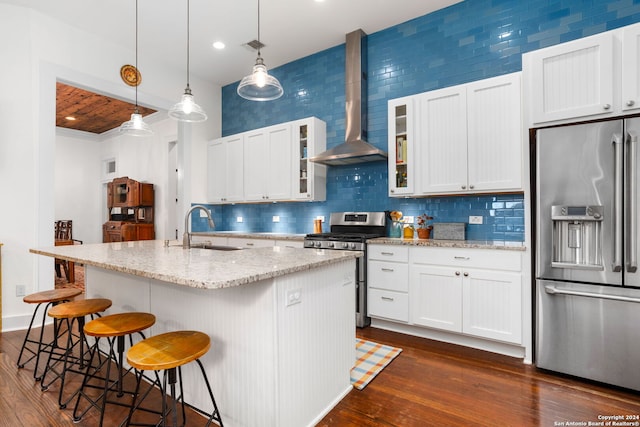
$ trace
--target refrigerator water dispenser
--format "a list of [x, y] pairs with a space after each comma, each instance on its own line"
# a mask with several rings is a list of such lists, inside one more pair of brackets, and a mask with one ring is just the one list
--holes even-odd
[[591, 269], [600, 270], [604, 269], [602, 258], [602, 236], [603, 206], [552, 206], [553, 238], [553, 246], [552, 267], [559, 268]]

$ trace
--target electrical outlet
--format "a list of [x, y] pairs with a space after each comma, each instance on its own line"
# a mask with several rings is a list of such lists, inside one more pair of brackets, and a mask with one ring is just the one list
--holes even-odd
[[469, 216], [469, 224], [483, 224], [483, 217], [481, 216]]
[[403, 218], [404, 223], [409, 224], [413, 224], [414, 222], [414, 216], [404, 216], [404, 220]]
[[280, 222], [280, 217], [276, 215], [272, 217], [272, 222], [276, 223]]
[[[201, 209], [199, 209], [199, 217], [202, 218], [207, 218], [207, 213]], [[212, 211], [208, 210], [210, 214], [212, 213], [210, 212]]]
[[325, 221], [325, 216], [320, 215], [315, 217], [317, 218], [315, 219], [322, 220], [320, 221], [324, 223]]
[[16, 285], [16, 297], [24, 297], [26, 294], [26, 286], [24, 285]]
[[243, 217], [241, 216], [237, 216], [236, 221], [238, 223], [242, 223], [243, 221]]
[[294, 289], [286, 291], [286, 295], [285, 306], [289, 306], [301, 303], [301, 288], [296, 288], [298, 289]]

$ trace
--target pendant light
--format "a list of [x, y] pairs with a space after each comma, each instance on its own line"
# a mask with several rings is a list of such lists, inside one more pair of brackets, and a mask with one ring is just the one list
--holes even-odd
[[181, 101], [174, 105], [168, 112], [169, 117], [184, 122], [201, 122], [207, 120], [207, 116], [200, 106], [194, 102], [193, 96], [189, 84], [189, 51], [190, 45], [189, 41], [190, 23], [190, 15], [189, 0], [187, 0], [187, 82], [184, 94], [182, 96]]
[[[120, 132], [126, 135], [135, 136], [149, 136], [153, 135], [153, 132], [148, 125], [144, 121], [142, 116], [139, 112], [138, 105], [138, 90], [139, 80], [135, 87], [135, 108], [130, 120], [122, 124], [119, 129]], [[135, 64], [136, 72], [138, 69], [138, 0], [136, 0], [135, 21], [136, 19], [135, 30]]]
[[248, 100], [259, 101], [266, 101], [278, 99], [283, 95], [284, 91], [279, 81], [274, 77], [268, 74], [267, 69], [261, 56], [260, 49], [262, 45], [260, 42], [260, 1], [258, 0], [258, 55], [251, 74], [243, 78], [238, 86], [237, 91], [238, 95]]

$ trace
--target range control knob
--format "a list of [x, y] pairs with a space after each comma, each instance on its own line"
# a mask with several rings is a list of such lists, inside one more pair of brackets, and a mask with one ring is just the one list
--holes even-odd
[[349, 247], [349, 243], [345, 242], [343, 242], [341, 246], [343, 247], [341, 248], [345, 248], [345, 249]]
[[326, 245], [329, 247], [332, 248], [336, 247], [335, 246], [334, 242], [330, 242]]
[[354, 243], [350, 243], [349, 246], [350, 249], [355, 250], [356, 246], [356, 244]]
[[321, 247], [321, 243], [320, 241], [316, 241], [314, 244], [314, 245], [316, 248], [320, 248]]

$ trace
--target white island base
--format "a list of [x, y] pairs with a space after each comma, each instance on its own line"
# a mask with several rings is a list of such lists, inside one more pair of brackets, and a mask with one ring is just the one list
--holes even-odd
[[[217, 289], [201, 289], [113, 271], [86, 265], [86, 298], [104, 297], [114, 301], [107, 314], [131, 311], [152, 312], [158, 319], [146, 336], [177, 330], [197, 330], [208, 334], [212, 341], [211, 349], [202, 359], [225, 425], [229, 427], [297, 427], [314, 425], [351, 390], [350, 371], [355, 361], [355, 261], [351, 259], [240, 286]], [[212, 409], [196, 364], [191, 363], [183, 368], [186, 401], [207, 411]], [[299, 302], [290, 301], [297, 294]]]

